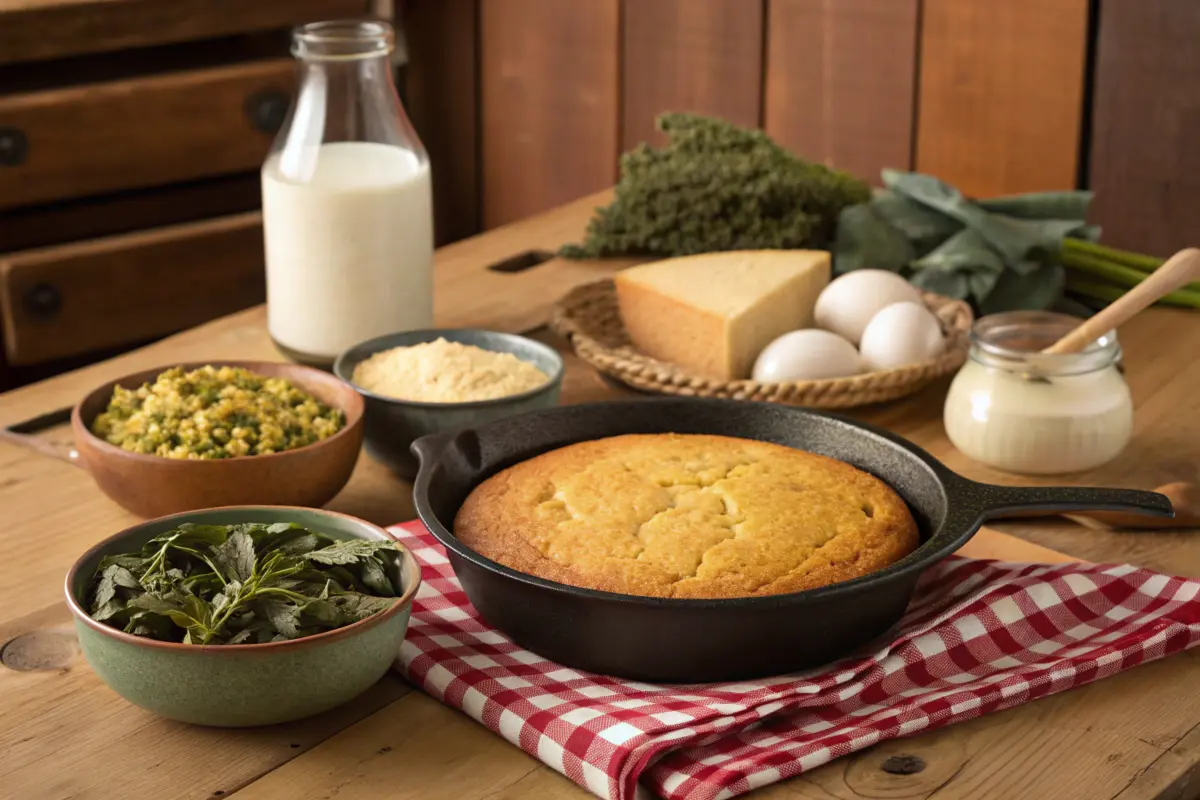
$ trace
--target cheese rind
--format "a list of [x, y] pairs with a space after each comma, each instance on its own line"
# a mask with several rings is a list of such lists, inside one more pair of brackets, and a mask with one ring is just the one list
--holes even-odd
[[830, 257], [826, 251], [768, 250], [723, 252], [669, 259], [635, 267], [618, 273], [614, 279], [621, 316], [634, 346], [649, 357], [676, 364], [695, 372], [724, 380], [748, 378], [759, 352], [781, 334], [812, 325], [815, 300], [830, 279]]

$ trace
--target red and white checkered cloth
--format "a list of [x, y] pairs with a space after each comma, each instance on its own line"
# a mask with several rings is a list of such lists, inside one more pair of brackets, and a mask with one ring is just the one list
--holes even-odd
[[522, 648], [480, 620], [454, 576], [443, 550], [418, 521], [392, 528], [423, 564], [423, 579], [398, 665], [409, 679], [442, 702], [459, 709], [601, 798], [625, 800], [651, 793], [673, 800], [726, 799], [814, 768], [887, 739], [943, 726], [1079, 686], [1200, 643], [1200, 583], [1126, 566], [1073, 563], [1049, 565], [1021, 564], [951, 557], [927, 572], [893, 640], [821, 669], [763, 680], [686, 686], [656, 686], [576, 671], [546, 660]]

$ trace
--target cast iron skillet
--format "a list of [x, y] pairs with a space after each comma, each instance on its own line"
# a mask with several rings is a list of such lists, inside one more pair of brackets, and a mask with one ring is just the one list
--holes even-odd
[[[554, 408], [517, 416], [473, 429], [424, 437], [412, 444], [421, 466], [414, 487], [415, 506], [422, 521], [447, 550], [450, 562], [470, 601], [490, 624], [510, 635], [520, 645], [566, 666], [638, 680], [679, 683], [745, 679], [785, 673], [833, 661], [880, 635], [900, 620], [921, 573], [969, 540], [985, 520], [1016, 510], [1119, 510], [1171, 517], [1170, 501], [1153, 492], [1089, 488], [1012, 488], [975, 483], [954, 473], [917, 446], [891, 433], [840, 416], [773, 404], [700, 399], [649, 399]], [[451, 533], [455, 514], [472, 488], [499, 470], [546, 451], [580, 441], [628, 433], [662, 432], [717, 434], [772, 442], [841, 459], [883, 479], [905, 499], [920, 527], [922, 544], [914, 553], [882, 571], [831, 586], [791, 594], [738, 599], [684, 600], [639, 597], [566, 586], [509, 569], [467, 548]]]

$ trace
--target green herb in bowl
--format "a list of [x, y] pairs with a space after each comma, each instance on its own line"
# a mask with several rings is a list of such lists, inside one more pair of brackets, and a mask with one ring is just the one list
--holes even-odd
[[400, 591], [395, 564], [396, 543], [387, 540], [337, 539], [290, 522], [215, 525], [186, 523], [153, 538], [137, 552], [105, 556], [96, 568], [88, 594], [91, 618], [128, 633], [161, 641], [203, 645], [265, 643], [296, 639], [349, 625], [390, 608]]
[[193, 724], [238, 727], [275, 724], [330, 710], [367, 690], [392, 668], [404, 639], [422, 574], [415, 556], [380, 527], [344, 514], [306, 507], [242, 505], [191, 511], [141, 522], [93, 545], [74, 562], [65, 579], [66, 598], [84, 657], [97, 676], [123, 698], [154, 713]]

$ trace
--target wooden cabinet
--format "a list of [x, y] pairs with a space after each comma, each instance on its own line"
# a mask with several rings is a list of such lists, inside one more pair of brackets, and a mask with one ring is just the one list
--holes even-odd
[[19, 381], [66, 359], [137, 344], [260, 302], [265, 291], [257, 172], [286, 112], [295, 83], [295, 66], [287, 51], [290, 26], [330, 17], [367, 15], [373, 7], [365, 0], [41, 0], [0, 7], [0, 314], [4, 356], [0, 363], [0, 383]]

